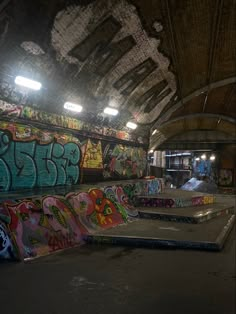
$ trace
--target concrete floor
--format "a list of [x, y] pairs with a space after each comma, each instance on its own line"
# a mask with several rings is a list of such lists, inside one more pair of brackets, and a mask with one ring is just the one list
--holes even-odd
[[35, 260], [24, 264], [4, 263], [0, 264], [0, 309], [3, 314], [95, 314], [147, 314], [151, 313], [170, 314], [176, 313], [185, 314], [235, 314], [235, 229], [231, 232], [223, 252], [207, 252], [197, 251], [136, 249], [111, 246], [85, 246]]

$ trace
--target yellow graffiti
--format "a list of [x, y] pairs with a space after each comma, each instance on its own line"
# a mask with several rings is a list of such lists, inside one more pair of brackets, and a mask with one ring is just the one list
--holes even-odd
[[103, 169], [102, 150], [101, 141], [94, 143], [89, 139], [87, 143], [84, 156], [83, 167], [86, 168]]
[[203, 204], [212, 204], [214, 201], [214, 197], [212, 196], [204, 196], [203, 199]]
[[100, 212], [98, 215], [98, 219], [100, 224], [107, 224], [106, 219]]

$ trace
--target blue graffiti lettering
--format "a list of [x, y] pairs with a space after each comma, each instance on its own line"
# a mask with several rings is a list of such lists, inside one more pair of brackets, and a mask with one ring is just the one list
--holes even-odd
[[28, 142], [13, 141], [6, 132], [0, 130], [0, 191], [15, 190], [19, 188], [28, 188], [60, 185], [67, 184], [74, 184], [78, 183], [79, 177], [79, 165], [81, 156], [79, 147], [77, 144], [70, 142], [64, 145], [52, 142], [53, 143], [42, 145], [38, 144], [35, 140]]

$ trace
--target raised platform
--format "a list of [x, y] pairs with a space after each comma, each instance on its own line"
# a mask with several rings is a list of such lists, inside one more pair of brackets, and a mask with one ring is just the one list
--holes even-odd
[[92, 235], [88, 235], [84, 240], [89, 243], [126, 245], [137, 247], [166, 248], [191, 249], [195, 249], [219, 251], [223, 248], [226, 239], [233, 226], [235, 219], [235, 214], [228, 214], [209, 221], [207, 221], [203, 224], [196, 224], [190, 225], [185, 223], [169, 222], [154, 220], [141, 219], [125, 225], [121, 225], [111, 229], [102, 231]]
[[223, 203], [218, 203], [210, 205], [194, 206], [179, 208], [169, 208], [145, 207], [137, 208], [140, 218], [151, 219], [157, 219], [167, 221], [172, 221], [188, 223], [201, 223], [210, 219], [233, 212], [233, 206], [227, 205]]
[[214, 197], [212, 194], [208, 194], [196, 192], [185, 191], [173, 189], [166, 189], [159, 195], [138, 195], [136, 198], [135, 205], [139, 207], [160, 207], [173, 208], [193, 206], [199, 206], [214, 203]]

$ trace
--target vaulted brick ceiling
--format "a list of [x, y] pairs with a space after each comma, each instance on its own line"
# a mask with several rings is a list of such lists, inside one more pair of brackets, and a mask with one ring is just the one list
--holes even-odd
[[[142, 134], [150, 132], [150, 148], [156, 148], [177, 136], [197, 130], [196, 137], [201, 130], [211, 132], [216, 142], [220, 133], [230, 134], [229, 141], [234, 142], [232, 134], [235, 135], [236, 69], [236, 0], [108, 0], [87, 1], [37, 0], [32, 1], [22, 0], [3, 0], [0, 4], [0, 97], [12, 102], [30, 105], [48, 111], [62, 113], [64, 101], [68, 100], [83, 104], [85, 110], [80, 115], [81, 119], [100, 124], [108, 124], [112, 127], [123, 129], [128, 119], [137, 122], [139, 126], [135, 132]], [[38, 93], [19, 93], [14, 84], [14, 78], [18, 73], [43, 82], [43, 89]], [[119, 109], [120, 113], [118, 117], [108, 119], [103, 113], [103, 109], [107, 104]], [[178, 140], [184, 142], [185, 137], [181, 136]]]

